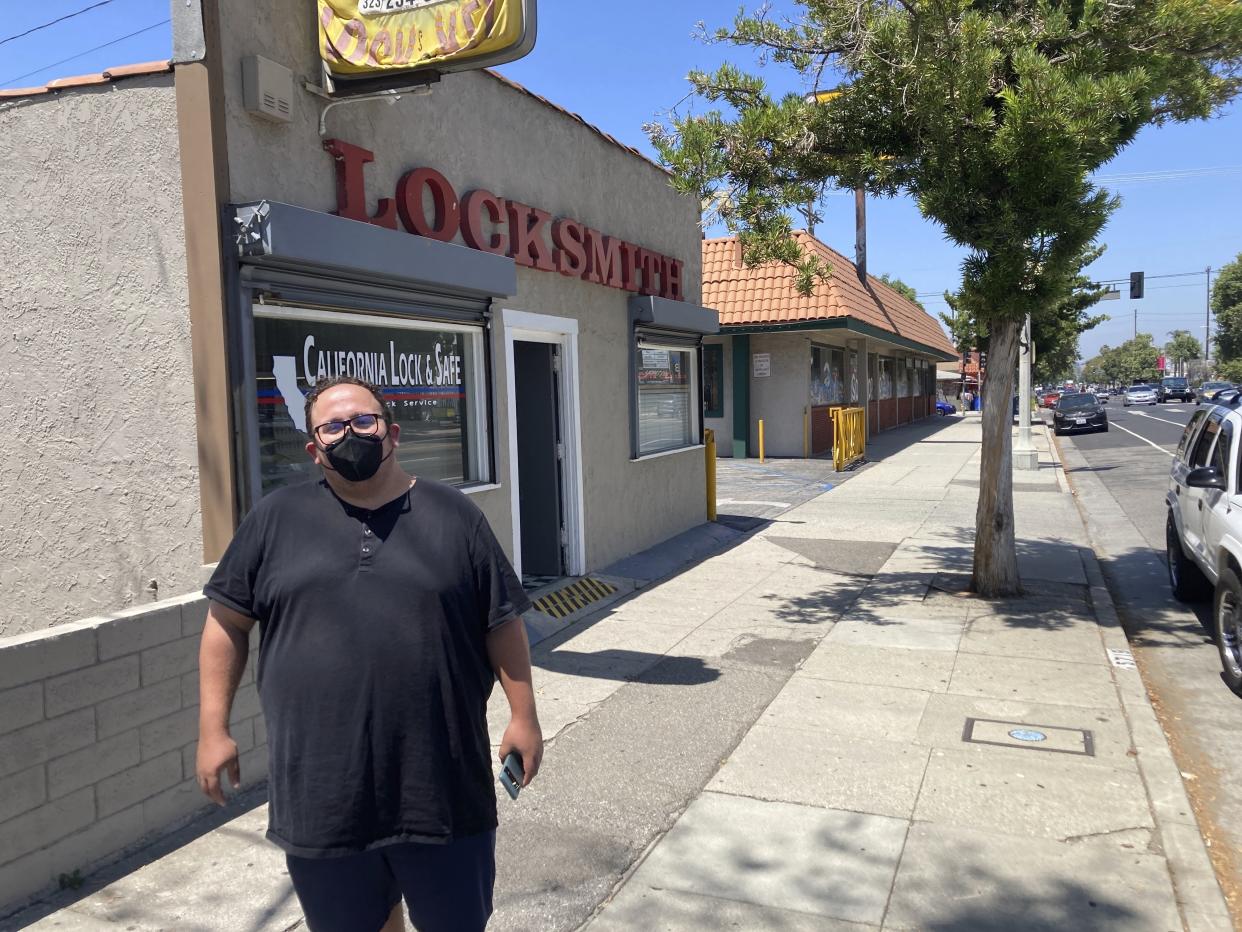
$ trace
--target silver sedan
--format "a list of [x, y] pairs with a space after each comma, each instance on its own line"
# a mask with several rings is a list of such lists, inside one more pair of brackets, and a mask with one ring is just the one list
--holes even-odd
[[1123, 406], [1127, 407], [1133, 405], [1156, 405], [1158, 401], [1156, 390], [1152, 386], [1146, 385], [1132, 385], [1124, 390]]

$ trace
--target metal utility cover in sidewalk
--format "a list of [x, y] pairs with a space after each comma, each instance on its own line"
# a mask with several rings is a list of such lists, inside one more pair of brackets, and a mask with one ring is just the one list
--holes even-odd
[[963, 742], [1094, 757], [1093, 735], [1089, 730], [1027, 723], [984, 719], [966, 718], [963, 734]]
[[616, 587], [609, 583], [589, 577], [583, 577], [536, 599], [533, 603], [534, 608], [554, 618], [565, 618], [616, 592]]

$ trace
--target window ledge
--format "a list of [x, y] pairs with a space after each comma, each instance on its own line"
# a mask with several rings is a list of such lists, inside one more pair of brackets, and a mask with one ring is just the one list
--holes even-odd
[[467, 486], [459, 486], [459, 491], [467, 495], [495, 490], [501, 489], [502, 485], [498, 483], [486, 483]]
[[704, 449], [704, 445], [700, 443], [695, 445], [644, 455], [637, 457], [631, 458], [630, 462], [634, 463], [646, 461], [694, 451], [700, 451]]

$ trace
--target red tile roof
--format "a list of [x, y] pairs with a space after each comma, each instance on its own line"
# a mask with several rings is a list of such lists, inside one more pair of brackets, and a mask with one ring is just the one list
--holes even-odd
[[0, 99], [9, 99], [34, 96], [64, 89], [106, 84], [121, 78], [134, 76], [166, 73], [172, 70], [171, 62], [167, 60], [117, 66], [98, 73], [58, 78], [44, 85], [22, 88], [0, 89]]
[[854, 263], [803, 231], [795, 231], [795, 237], [802, 249], [817, 255], [833, 268], [829, 280], [819, 283], [809, 297], [799, 294], [795, 287], [796, 271], [790, 266], [776, 261], [748, 269], [742, 264], [740, 242], [736, 236], [703, 240], [703, 304], [719, 310], [722, 333], [734, 327], [794, 324], [847, 317], [954, 357], [957, 351], [936, 319], [904, 296], [870, 275], [865, 288], [859, 280]]

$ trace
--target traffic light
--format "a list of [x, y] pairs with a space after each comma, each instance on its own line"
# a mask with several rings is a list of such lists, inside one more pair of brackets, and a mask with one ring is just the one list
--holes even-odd
[[986, 369], [987, 363], [987, 352], [980, 352], [979, 357], [980, 361], [979, 364], [981, 370]]
[[1130, 278], [1130, 299], [1135, 300], [1144, 298], [1144, 272], [1132, 272]]

